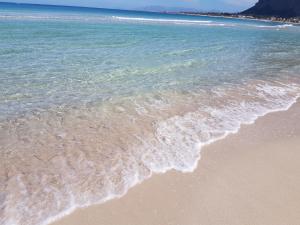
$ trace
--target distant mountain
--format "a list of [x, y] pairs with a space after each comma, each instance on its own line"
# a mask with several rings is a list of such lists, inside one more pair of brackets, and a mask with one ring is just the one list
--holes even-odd
[[274, 16], [287, 18], [300, 16], [300, 0], [259, 0], [259, 1], [256, 5], [249, 9], [241, 13], [241, 14], [258, 16]]
[[178, 7], [172, 7], [156, 6], [148, 6], [144, 7], [135, 9], [140, 11], [157, 12], [181, 12], [186, 11], [193, 12], [196, 10], [194, 9]]

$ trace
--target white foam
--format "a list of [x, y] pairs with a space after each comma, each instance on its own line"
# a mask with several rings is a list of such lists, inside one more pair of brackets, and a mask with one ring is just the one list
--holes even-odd
[[198, 24], [198, 23], [202, 24], [203, 23], [212, 23], [212, 21], [200, 20], [192, 20], [174, 19], [158, 19], [152, 18], [134, 17], [125, 17], [113, 16], [112, 18], [120, 20], [133, 21], [138, 21], [155, 22], [159, 22], [176, 23], [194, 23]]
[[204, 146], [224, 138], [229, 134], [237, 133], [242, 124], [250, 124], [255, 123], [256, 119], [271, 112], [280, 111], [284, 111], [290, 108], [296, 101], [299, 96], [300, 88], [295, 85], [286, 86], [265, 84], [258, 84], [256, 90], [252, 95], [258, 100], [254, 101], [228, 102], [222, 108], [209, 106], [204, 109], [200, 107], [199, 111], [188, 113], [183, 116], [176, 116], [159, 123], [156, 130], [156, 136], [160, 143], [156, 146], [145, 143], [145, 149], [152, 149], [144, 163], [153, 171], [157, 173], [163, 173], [171, 169], [174, 169], [183, 172], [190, 172], [194, 171], [200, 158], [201, 148]]
[[195, 20], [175, 19], [161, 19], [153, 18], [133, 17], [127, 17], [113, 16], [112, 18], [119, 21], [137, 22], [144, 23], [155, 23], [166, 24], [185, 25], [192, 25], [211, 26], [234, 26], [234, 24], [231, 24], [219, 23], [208, 20]]
[[[122, 186], [120, 190], [108, 176], [115, 174], [110, 171], [104, 171], [107, 175], [105, 183], [106, 185], [101, 194], [92, 198], [81, 193], [75, 193], [66, 185], [68, 195], [64, 196], [68, 201], [68, 205], [59, 213], [52, 213], [48, 210], [50, 214], [48, 218], [40, 224], [45, 225], [71, 213], [77, 208], [84, 207], [94, 204], [100, 204], [112, 199], [125, 195], [130, 188], [140, 183], [147, 178], [151, 177], [152, 173], [164, 173], [173, 169], [183, 172], [193, 172], [196, 168], [201, 157], [201, 151], [202, 147], [224, 138], [228, 135], [238, 132], [242, 124], [249, 124], [254, 123], [256, 119], [271, 112], [288, 110], [295, 103], [300, 94], [300, 86], [293, 84], [287, 85], [283, 83], [262, 83], [244, 87], [240, 91], [237, 86], [230, 90], [223, 88], [214, 90], [211, 98], [215, 100], [218, 104], [202, 106], [198, 110], [166, 119], [156, 124], [154, 137], [147, 139], [136, 136], [142, 145], [136, 146], [137, 151], [132, 151], [137, 155], [132, 155], [124, 161], [119, 162], [116, 167], [123, 167], [127, 170], [122, 172]], [[11, 217], [1, 218], [1, 223], [5, 225], [20, 225], [19, 218], [14, 221]], [[157, 110], [165, 107], [160, 99], [153, 101], [149, 101], [149, 107], [157, 106]], [[248, 95], [252, 97], [251, 100], [230, 95], [232, 90], [243, 95], [249, 90]], [[78, 164], [85, 166], [92, 166], [93, 164], [82, 157], [78, 157]], [[149, 173], [141, 174], [139, 167], [141, 163], [149, 170]], [[65, 174], [65, 179], [69, 176], [76, 176], [76, 174]], [[24, 185], [17, 176], [17, 178], [23, 189]], [[64, 170], [64, 164], [59, 164], [61, 169]], [[141, 114], [147, 113], [146, 108]], [[144, 107], [137, 104], [139, 108]], [[60, 195], [57, 199], [62, 199]], [[26, 205], [22, 205], [23, 210]]]
[[270, 25], [259, 25], [257, 26], [258, 25], [254, 26], [258, 28], [263, 28], [278, 29], [284, 29], [289, 28], [294, 26], [291, 24], [284, 24], [282, 25], [272, 25], [274, 26]]

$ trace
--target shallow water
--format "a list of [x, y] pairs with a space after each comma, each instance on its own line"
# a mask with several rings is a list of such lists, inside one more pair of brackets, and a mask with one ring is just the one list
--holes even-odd
[[124, 194], [131, 187], [156, 173], [166, 172], [171, 169], [189, 173], [194, 170], [199, 160], [201, 147], [238, 130], [241, 124], [248, 124], [269, 112], [288, 109], [300, 95], [300, 27], [276, 23], [231, 19], [170, 15], [112, 10], [57, 7], [0, 5], [0, 185], [0, 222], [5, 225], [12, 224], [32, 225], [45, 224], [77, 208], [99, 203]]

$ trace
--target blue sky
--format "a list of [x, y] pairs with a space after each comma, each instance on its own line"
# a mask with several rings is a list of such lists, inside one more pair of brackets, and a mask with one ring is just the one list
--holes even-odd
[[198, 10], [211, 11], [237, 11], [245, 9], [255, 4], [259, 0], [1, 0], [8, 2], [32, 3], [47, 4], [66, 5], [89, 6], [94, 7], [128, 9], [139, 9], [150, 6], [160, 6], [168, 8], [185, 8]]

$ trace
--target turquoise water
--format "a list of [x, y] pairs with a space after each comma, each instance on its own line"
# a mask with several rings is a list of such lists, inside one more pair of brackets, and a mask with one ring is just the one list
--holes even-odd
[[208, 88], [225, 83], [236, 83], [244, 80], [264, 77], [268, 79], [280, 74], [280, 70], [289, 69], [299, 65], [299, 28], [293, 27], [277, 30], [276, 26], [280, 25], [267, 22], [257, 22], [227, 19], [156, 14], [113, 10], [102, 10], [42, 7], [32, 7], [27, 8], [19, 7], [1, 7], [0, 40], [0, 75], [1, 105], [0, 116], [5, 117], [34, 110], [65, 104], [89, 103], [96, 101], [103, 101], [114, 96], [125, 96], [138, 94], [142, 92], [152, 92], [158, 90], [188, 90], [201, 87]]
[[0, 220], [3, 225], [14, 224], [31, 225], [47, 223], [80, 207], [102, 202], [124, 194], [129, 188], [156, 173], [164, 172], [173, 169], [180, 171], [193, 171], [200, 157], [201, 147], [238, 130], [241, 124], [254, 122], [256, 118], [269, 112], [286, 109], [299, 97], [300, 91], [299, 73], [300, 69], [300, 27], [280, 23], [207, 17], [200, 17], [114, 10], [25, 5], [0, 4], [0, 135], [1, 173]]

